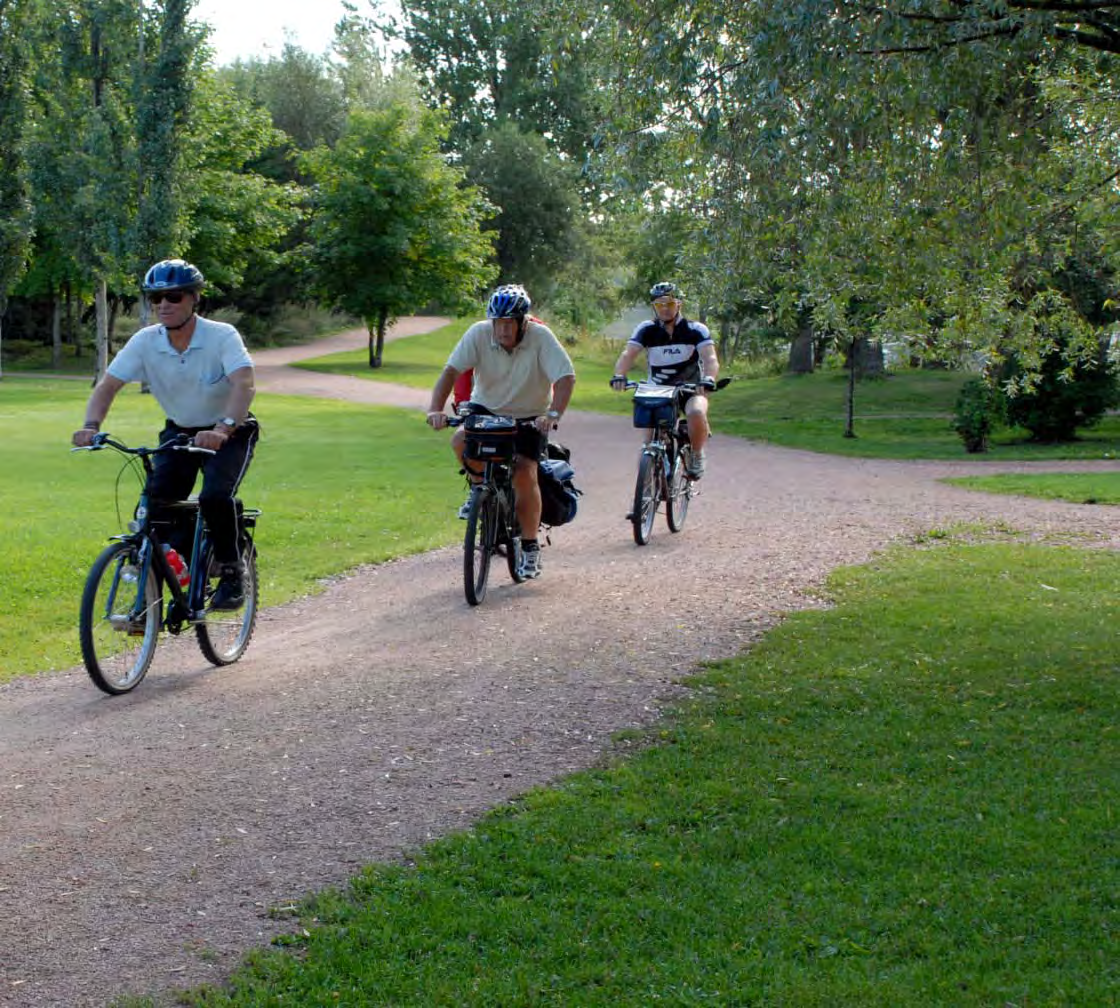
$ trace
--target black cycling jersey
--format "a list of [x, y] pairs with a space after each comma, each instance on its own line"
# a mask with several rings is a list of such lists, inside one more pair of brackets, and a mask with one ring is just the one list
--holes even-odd
[[699, 382], [702, 376], [700, 366], [699, 347], [713, 343], [708, 327], [702, 323], [688, 320], [679, 315], [671, 335], [659, 320], [651, 320], [638, 325], [629, 339], [630, 343], [638, 345], [646, 351], [649, 380], [655, 384], [670, 385]]

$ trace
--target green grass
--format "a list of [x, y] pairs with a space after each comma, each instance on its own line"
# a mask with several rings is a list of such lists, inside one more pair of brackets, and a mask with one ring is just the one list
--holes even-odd
[[1063, 473], [1007, 474], [979, 477], [948, 478], [946, 482], [972, 489], [993, 493], [1019, 495], [1091, 504], [1120, 504], [1120, 472], [1096, 472], [1092, 473]]
[[[977, 456], [966, 453], [958, 435], [949, 427], [959, 389], [968, 376], [961, 372], [903, 369], [886, 377], [857, 384], [854, 428], [855, 438], [845, 438], [847, 374], [829, 369], [811, 375], [739, 379], [713, 397], [710, 413], [714, 430], [720, 433], [796, 448], [847, 456], [904, 459], [953, 459], [977, 461], [1120, 458], [1120, 416], [1107, 417], [1099, 426], [1082, 431], [1077, 441], [1063, 444], [1032, 444], [1023, 430], [998, 430], [991, 440], [991, 451]], [[429, 333], [387, 343], [382, 369], [370, 370], [366, 350], [338, 353], [303, 362], [299, 366], [322, 372], [342, 374], [430, 389], [454, 345], [472, 320], [463, 319]], [[569, 348], [578, 376], [571, 409], [617, 415], [631, 414], [630, 394], [615, 393], [607, 386], [620, 344], [597, 341]], [[722, 373], [735, 376], [733, 366]]]
[[873, 566], [839, 571], [831, 581], [836, 608], [795, 614], [744, 657], [717, 664], [693, 680], [697, 699], [649, 734], [622, 737], [614, 763], [535, 792], [486, 816], [473, 830], [431, 844], [400, 865], [370, 866], [347, 890], [314, 897], [281, 950], [255, 952], [227, 990], [198, 990], [186, 1000], [196, 1006], [332, 1005], [369, 1006], [728, 1004], [892, 1008], [901, 1005], [1102, 1005], [1114, 1003], [1118, 962], [1109, 948], [1118, 891], [1114, 839], [1117, 794], [1116, 593], [1120, 559], [1110, 554], [1014, 545], [969, 545], [948, 541], [933, 549], [896, 551]]
[[[323, 579], [353, 567], [448, 544], [462, 532], [453, 510], [462, 490], [445, 439], [433, 436], [417, 412], [345, 404], [331, 401], [261, 395], [253, 405], [265, 432], [241, 493], [246, 502], [264, 509], [258, 529], [263, 604], [270, 605], [319, 589]], [[23, 672], [71, 666], [80, 661], [76, 629], [78, 603], [89, 566], [110, 535], [121, 531], [135, 503], [140, 483], [127, 471], [116, 493], [121, 458], [112, 452], [69, 453], [69, 435], [81, 420], [89, 389], [85, 383], [6, 377], [0, 384], [0, 432], [6, 464], [0, 470], [0, 497], [5, 502], [0, 521], [0, 570], [4, 570], [4, 589], [0, 596], [0, 681]], [[106, 428], [127, 442], [152, 444], [163, 420], [153, 399], [131, 386], [119, 395]]]

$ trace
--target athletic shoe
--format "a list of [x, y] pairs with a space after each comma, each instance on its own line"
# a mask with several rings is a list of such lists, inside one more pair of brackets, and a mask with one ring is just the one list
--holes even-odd
[[696, 481], [700, 480], [704, 475], [706, 467], [706, 452], [702, 450], [698, 452], [694, 451], [690, 452], [690, 458], [685, 470], [686, 477], [691, 480]]
[[245, 600], [243, 572], [240, 564], [226, 564], [222, 566], [218, 586], [213, 595], [210, 604], [210, 609], [217, 611], [230, 611], [238, 609], [244, 605]]
[[539, 577], [541, 572], [541, 552], [539, 548], [533, 549], [523, 549], [519, 569], [519, 575], [525, 579], [533, 579]]

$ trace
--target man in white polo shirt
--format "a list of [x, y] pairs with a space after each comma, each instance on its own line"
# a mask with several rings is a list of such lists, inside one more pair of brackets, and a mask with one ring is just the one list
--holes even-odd
[[[523, 535], [521, 573], [524, 578], [538, 578], [541, 568], [538, 535], [541, 513], [541, 500], [536, 470], [550, 430], [555, 430], [570, 401], [575, 381], [571, 358], [548, 327], [528, 315], [532, 303], [525, 288], [511, 284], [498, 287], [488, 300], [486, 320], [474, 323], [456, 345], [432, 391], [426, 422], [436, 430], [446, 426], [445, 405], [459, 375], [473, 368], [474, 380], [470, 401], [495, 413], [533, 422], [519, 426], [515, 448], [517, 456], [513, 476], [517, 515]], [[452, 448], [467, 474], [482, 472], [479, 465], [463, 459], [464, 431], [460, 427], [452, 438]]]
[[141, 286], [160, 321], [137, 331], [114, 357], [87, 403], [84, 426], [71, 436], [76, 447], [87, 447], [103, 423], [118, 392], [129, 382], [145, 382], [168, 418], [159, 438], [161, 444], [181, 434], [191, 436], [197, 446], [215, 451], [215, 456], [184, 452], [161, 453], [154, 458], [155, 468], [148, 490], [156, 516], [161, 505], [188, 498], [201, 469], [203, 480], [198, 503], [206, 520], [221, 576], [210, 606], [214, 609], [235, 610], [244, 604], [243, 572], [238, 545], [239, 526], [234, 496], [250, 462], [260, 430], [248, 408], [255, 394], [254, 365], [241, 337], [235, 327], [203, 318], [196, 314], [204, 282], [203, 274], [193, 265], [177, 258], [156, 263], [147, 272]]

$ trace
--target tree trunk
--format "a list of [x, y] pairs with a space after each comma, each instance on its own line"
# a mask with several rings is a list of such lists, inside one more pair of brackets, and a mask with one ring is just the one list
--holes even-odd
[[96, 332], [96, 363], [94, 377], [94, 384], [101, 380], [107, 369], [108, 361], [108, 309], [107, 282], [103, 279], [98, 279], [95, 297]]
[[884, 352], [881, 342], [857, 337], [849, 347], [850, 363], [854, 362], [855, 372], [859, 378], [881, 376], [885, 370]]
[[56, 371], [61, 368], [62, 354], [62, 302], [58, 291], [52, 291], [52, 366]]
[[381, 368], [382, 363], [387, 317], [386, 309], [379, 309], [376, 330], [367, 320], [367, 330], [369, 334], [369, 365], [371, 369]]
[[844, 434], [844, 438], [855, 438], [854, 424], [856, 373], [856, 358], [857, 354], [855, 345], [859, 340], [853, 340], [848, 343], [848, 379], [846, 397], [846, 422]]
[[811, 325], [804, 325], [799, 329], [790, 346], [789, 356], [788, 371], [794, 374], [808, 374], [814, 372], [814, 337]]

